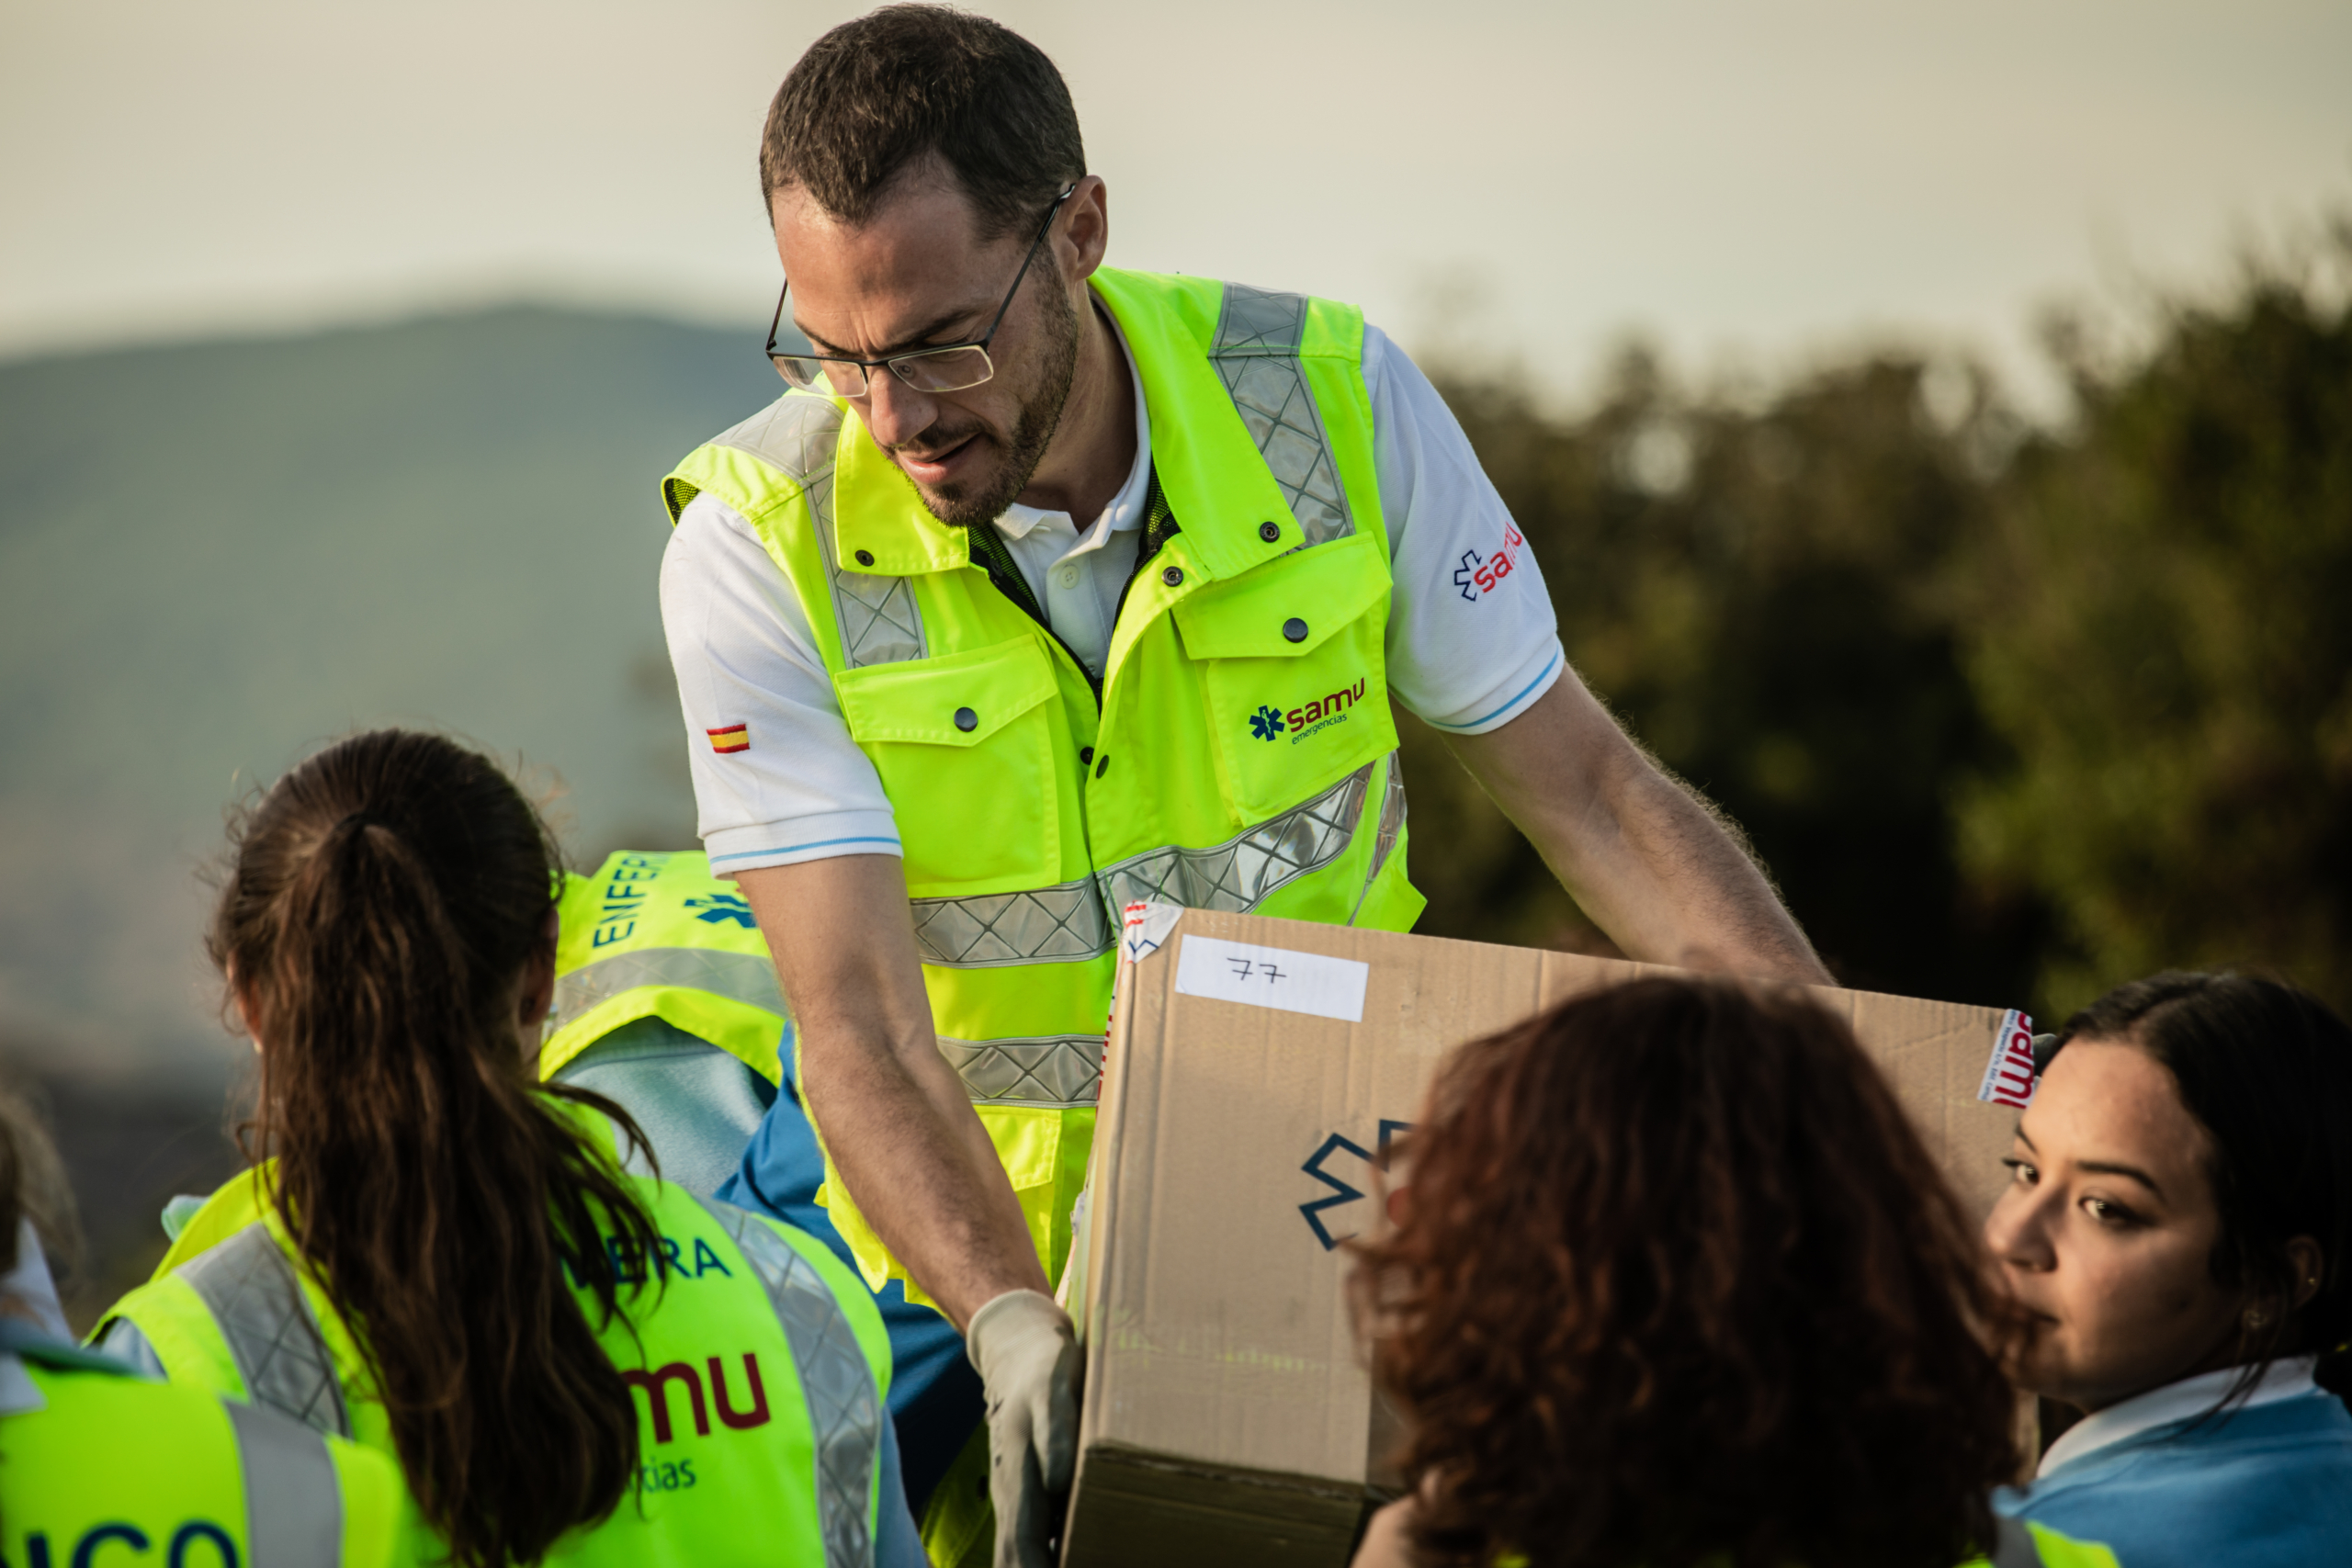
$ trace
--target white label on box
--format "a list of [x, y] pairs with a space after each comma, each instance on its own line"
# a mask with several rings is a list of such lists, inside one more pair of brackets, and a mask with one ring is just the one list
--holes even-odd
[[2020, 1109], [2030, 1106], [2036, 1086], [2032, 1022], [2030, 1017], [2013, 1009], [2003, 1015], [1991, 1056], [1981, 1080], [1977, 1100]]
[[1175, 988], [1179, 993], [1355, 1022], [1362, 1021], [1370, 965], [1363, 962], [1186, 934], [1181, 942]]

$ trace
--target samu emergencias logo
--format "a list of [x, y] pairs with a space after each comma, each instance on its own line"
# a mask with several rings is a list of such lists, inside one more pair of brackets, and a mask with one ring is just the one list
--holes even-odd
[[1287, 732], [1295, 744], [1315, 731], [1347, 721], [1349, 710], [1366, 696], [1367, 680], [1360, 676], [1353, 685], [1340, 688], [1284, 713], [1263, 704], [1249, 718], [1253, 737], [1271, 743], [1278, 735]]

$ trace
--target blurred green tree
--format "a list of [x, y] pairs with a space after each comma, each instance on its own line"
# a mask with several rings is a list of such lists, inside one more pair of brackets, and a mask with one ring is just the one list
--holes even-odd
[[2004, 483], [1974, 576], [1968, 665], [1989, 722], [2014, 750], [2016, 766], [1966, 789], [1956, 814], [1962, 863], [1984, 881], [2046, 898], [2058, 916], [2042, 976], [2046, 999], [2069, 1010], [2117, 981], [2162, 967], [2249, 963], [2276, 968], [2343, 1005], [2352, 1005], [2352, 222], [2291, 261], [2245, 264], [2238, 285], [2214, 304], [2162, 303], [2152, 344], [2131, 355], [2098, 353], [2077, 323], [2051, 334], [2077, 407], [2069, 429], [2028, 442]]
[[[2007, 1005], [2023, 1000], [2041, 936], [2041, 909], [2029, 889], [1990, 900], [1960, 874], [1948, 819], [1952, 785], [1998, 759], [1962, 670], [1956, 563], [1986, 527], [1985, 460], [1998, 446], [2003, 417], [1969, 367], [1883, 355], [1823, 371], [1763, 401], [1679, 389], [1646, 352], [1622, 355], [1596, 408], [1575, 421], [1548, 420], [1511, 385], [1449, 383], [1446, 395], [1543, 564], [1570, 660], [1645, 743], [1743, 826], [1834, 971], [1850, 985]], [[1426, 731], [1411, 726], [1406, 754], [1417, 820], [1444, 825], [1416, 839], [1415, 874], [1432, 898], [1422, 931], [1609, 951], [1523, 844]]]

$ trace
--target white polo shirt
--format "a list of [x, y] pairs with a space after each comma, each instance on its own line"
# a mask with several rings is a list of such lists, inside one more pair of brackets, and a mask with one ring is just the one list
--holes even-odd
[[[893, 812], [871, 762], [852, 740], [803, 606], [746, 520], [707, 491], [685, 507], [666, 549], [661, 578], [664, 626], [684, 714], [701, 838], [720, 874], [846, 854], [900, 852]], [[1375, 467], [1395, 579], [1385, 644], [1387, 676], [1394, 699], [1435, 728], [1479, 734], [1507, 723], [1540, 697], [1566, 668], [1550, 600], [1532, 554], [1447, 407], [1417, 367], [1377, 329], [1365, 326], [1362, 367], [1374, 414]], [[1125, 483], [1101, 515], [1081, 530], [1068, 513], [1013, 505], [995, 523], [1056, 635], [1099, 676], [1121, 593], [1133, 570], [1149, 487], [1149, 426], [1143, 385], [1128, 356], [1137, 413], [1136, 458]], [[718, 752], [708, 732], [743, 725], [749, 746]]]

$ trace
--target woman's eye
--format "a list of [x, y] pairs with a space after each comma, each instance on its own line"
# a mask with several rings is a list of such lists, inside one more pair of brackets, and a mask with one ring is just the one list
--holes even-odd
[[2013, 1179], [2019, 1186], [2033, 1186], [2038, 1179], [2038, 1171], [2030, 1162], [2016, 1158], [2008, 1158], [2001, 1161], [2012, 1173]]
[[2096, 1197], [2083, 1199], [2083, 1207], [2094, 1219], [2104, 1224], [2120, 1227], [2136, 1224], [2140, 1218], [2131, 1210], [2110, 1201]]

